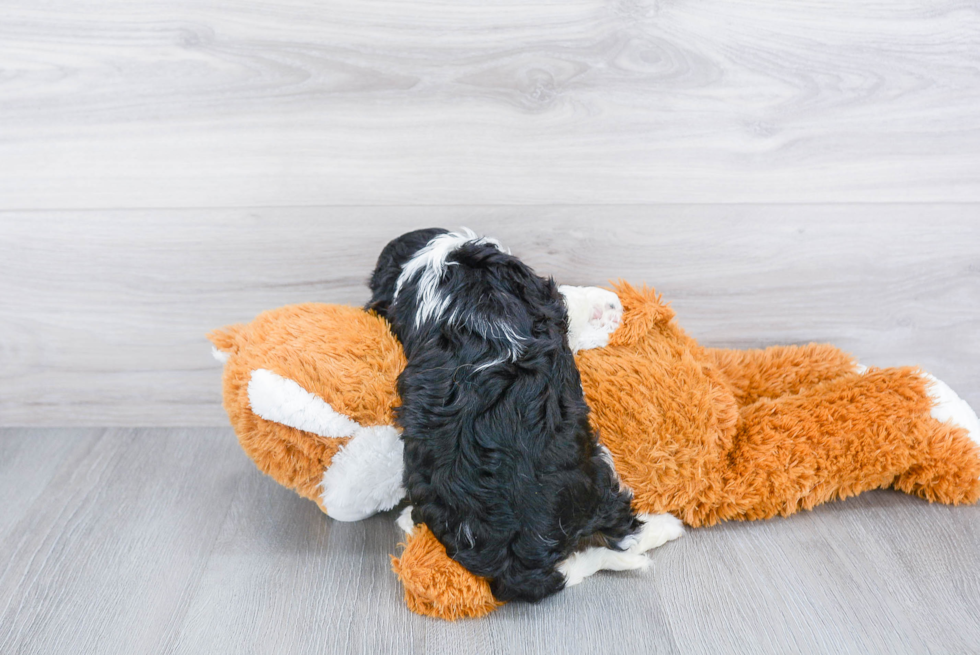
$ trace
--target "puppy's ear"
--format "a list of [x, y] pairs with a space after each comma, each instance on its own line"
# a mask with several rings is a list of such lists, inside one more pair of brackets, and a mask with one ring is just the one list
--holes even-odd
[[394, 291], [397, 278], [397, 271], [392, 272], [377, 268], [369, 281], [369, 287], [372, 292], [372, 297], [366, 304], [363, 309], [376, 312], [380, 316], [387, 319], [390, 306], [394, 299]]
[[398, 277], [401, 271], [402, 262], [399, 261], [398, 254], [389, 243], [380, 256], [374, 271], [368, 282], [369, 287], [372, 293], [372, 297], [365, 306], [365, 310], [374, 311], [387, 319], [389, 307], [394, 300], [394, 294]]
[[390, 306], [390, 302], [381, 300], [375, 300], [373, 299], [364, 306], [365, 311], [373, 311], [381, 317], [387, 319], [388, 317], [388, 310]]

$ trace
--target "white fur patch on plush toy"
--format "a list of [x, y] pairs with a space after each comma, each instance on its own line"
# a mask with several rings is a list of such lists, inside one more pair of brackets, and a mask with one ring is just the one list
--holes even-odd
[[406, 494], [402, 486], [403, 448], [398, 431], [392, 426], [377, 426], [365, 427], [337, 412], [327, 403], [292, 380], [265, 369], [252, 370], [248, 386], [249, 401], [252, 412], [261, 418], [325, 437], [353, 437], [334, 456], [322, 479], [322, 500], [328, 516], [340, 521], [356, 521], [394, 507]]
[[965, 429], [970, 437], [975, 443], [980, 444], [980, 420], [974, 410], [963, 400], [945, 383], [928, 373], [924, 372], [922, 374], [928, 381], [927, 392], [934, 402], [931, 412], [932, 417], [942, 422], [948, 421]]
[[219, 350], [217, 347], [213, 346], [211, 348], [211, 353], [213, 358], [222, 364], [226, 364], [230, 357], [230, 353], [225, 351]]
[[397, 430], [391, 426], [359, 427], [352, 439], [333, 456], [331, 464], [324, 473], [322, 484], [322, 501], [328, 515], [339, 521], [358, 521], [381, 511], [392, 510], [405, 495], [405, 490], [402, 484], [403, 458], [403, 446]]
[[327, 403], [292, 380], [265, 369], [257, 369], [252, 371], [248, 385], [248, 394], [250, 407], [253, 413], [266, 420], [279, 423], [321, 436], [335, 438], [352, 436], [361, 425], [337, 412]]

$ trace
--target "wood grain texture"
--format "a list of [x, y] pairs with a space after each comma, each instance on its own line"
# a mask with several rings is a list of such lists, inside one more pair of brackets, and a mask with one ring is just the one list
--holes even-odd
[[977, 205], [666, 206], [647, 207], [323, 208], [0, 213], [0, 425], [227, 425], [220, 403], [220, 367], [211, 357], [204, 335], [213, 328], [249, 320], [263, 310], [290, 303], [313, 301], [361, 304], [368, 298], [365, 280], [386, 240], [413, 227], [466, 225], [499, 238], [540, 272], [572, 284], [601, 284], [618, 277], [655, 286], [675, 307], [682, 325], [705, 344], [740, 348], [814, 341], [836, 343], [872, 366], [919, 364], [947, 382], [975, 407], [980, 407], [980, 224]]
[[[169, 431], [165, 435], [127, 429], [61, 432], [59, 447], [75, 453], [62, 461], [37, 461], [28, 469], [51, 480], [0, 542], [3, 564], [0, 585], [0, 653], [38, 652], [133, 653], [161, 652], [176, 626], [212, 549], [243, 470], [250, 464], [226, 430]], [[2, 441], [23, 441], [33, 447], [38, 432], [0, 432]], [[57, 438], [48, 433], [40, 439]]]
[[652, 552], [651, 571], [598, 575], [537, 605], [511, 604], [482, 620], [447, 623], [409, 613], [388, 560], [399, 539], [392, 512], [353, 524], [333, 522], [312, 505], [261, 475], [240, 451], [230, 429], [0, 430], [0, 452], [35, 452], [19, 464], [38, 481], [22, 503], [0, 503], [0, 541], [0, 649], [5, 653], [446, 653], [753, 653], [974, 653], [980, 640], [980, 554], [980, 507], [938, 507], [896, 492], [874, 492], [785, 519], [729, 524], [689, 531], [684, 537]]
[[413, 2], [348, 0], [276, 2], [68, 0], [6, 0], [0, 32], [0, 209], [295, 206], [349, 204], [498, 204], [980, 201], [980, 14], [969, 0], [798, 0], [540, 0]]

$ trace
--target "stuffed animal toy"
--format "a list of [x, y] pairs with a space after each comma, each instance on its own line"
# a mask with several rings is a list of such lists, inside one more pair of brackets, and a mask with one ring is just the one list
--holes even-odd
[[[975, 503], [980, 496], [980, 424], [975, 413], [948, 386], [916, 368], [868, 369], [830, 345], [782, 346], [746, 351], [703, 348], [679, 327], [672, 311], [652, 289], [614, 284], [624, 309], [622, 321], [605, 346], [578, 352], [577, 361], [592, 419], [624, 485], [632, 489], [637, 513], [664, 515], [661, 543], [681, 535], [679, 519], [692, 528], [727, 520], [753, 520], [788, 514], [871, 489], [891, 487], [936, 503]], [[395, 381], [406, 359], [384, 320], [359, 308], [309, 303], [266, 312], [247, 325], [232, 326], [208, 335], [224, 365], [224, 405], [244, 450], [267, 475], [312, 501], [333, 518], [350, 522], [396, 506], [403, 499], [401, 446], [392, 416], [398, 402]], [[405, 513], [399, 521], [409, 536], [393, 567], [404, 584], [407, 604], [417, 613], [449, 619], [482, 616], [498, 606], [485, 580], [472, 575], [451, 559], [425, 526], [404, 525]]]

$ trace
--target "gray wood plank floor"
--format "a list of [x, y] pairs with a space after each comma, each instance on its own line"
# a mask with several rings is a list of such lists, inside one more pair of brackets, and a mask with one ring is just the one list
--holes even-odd
[[331, 521], [315, 507], [261, 475], [239, 449], [230, 429], [2, 429], [0, 434], [0, 610], [0, 653], [546, 653], [980, 653], [980, 507], [940, 507], [890, 491], [875, 492], [788, 518], [699, 529], [655, 551], [648, 573], [602, 574], [538, 605], [512, 604], [485, 619], [452, 624], [415, 616], [406, 609], [388, 560], [398, 541], [393, 512], [351, 525]]

